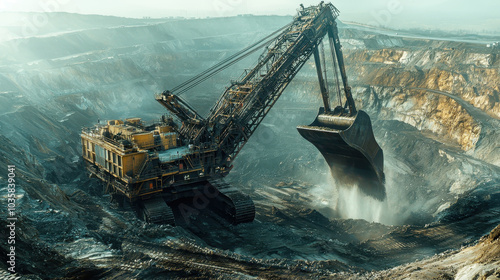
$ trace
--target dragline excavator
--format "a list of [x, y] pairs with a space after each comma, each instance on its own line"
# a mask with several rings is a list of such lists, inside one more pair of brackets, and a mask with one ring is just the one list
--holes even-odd
[[[250, 197], [224, 182], [223, 178], [231, 171], [233, 161], [294, 77], [310, 58], [314, 57], [323, 104], [317, 117], [311, 125], [297, 127], [299, 133], [318, 148], [330, 166], [333, 176], [344, 176], [361, 179], [360, 187], [381, 200], [384, 196], [383, 152], [375, 140], [369, 116], [356, 108], [347, 79], [336, 21], [339, 12], [333, 5], [323, 3], [309, 7], [301, 6], [292, 22], [254, 44], [218, 63], [205, 71], [174, 88], [156, 95], [156, 100], [171, 113], [149, 124], [137, 118], [110, 121], [82, 130], [82, 140], [83, 158], [87, 161], [89, 173], [105, 182], [107, 192], [120, 204], [132, 205], [147, 222], [177, 224], [188, 221], [190, 215], [206, 207], [234, 224], [254, 221], [255, 213], [254, 204]], [[206, 117], [201, 116], [180, 97], [183, 93], [231, 65], [264, 47], [265, 51], [251, 70], [247, 70], [238, 81], [232, 82], [212, 108]], [[337, 82], [338, 106], [332, 108], [326, 76], [326, 64], [322, 40], [327, 35]]]

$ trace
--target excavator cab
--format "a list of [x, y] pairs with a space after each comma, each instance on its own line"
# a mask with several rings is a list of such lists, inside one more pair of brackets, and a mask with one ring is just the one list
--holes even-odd
[[[324, 106], [320, 108], [318, 115], [310, 125], [297, 127], [300, 134], [320, 151], [329, 165], [333, 177], [343, 184], [355, 184], [366, 194], [379, 200], [384, 200], [386, 196], [385, 189], [385, 176], [383, 170], [383, 152], [375, 139], [369, 115], [361, 110], [357, 110], [351, 94], [351, 89], [348, 84], [337, 28], [335, 22], [328, 30], [329, 39], [336, 81], [339, 105], [332, 110], [330, 106], [330, 99], [326, 74], [326, 61], [322, 42], [316, 46], [313, 52]], [[343, 85], [343, 91], [340, 87], [339, 71]], [[342, 107], [343, 102], [342, 91], [345, 96], [345, 103]], [[320, 55], [319, 48], [322, 51]]]

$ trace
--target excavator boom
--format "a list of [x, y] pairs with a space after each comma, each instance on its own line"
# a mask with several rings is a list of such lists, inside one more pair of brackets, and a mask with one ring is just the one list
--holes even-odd
[[[383, 164], [383, 154], [374, 137], [369, 116], [365, 112], [356, 109], [347, 78], [336, 22], [339, 12], [333, 5], [322, 3], [316, 6], [301, 7], [291, 23], [170, 90], [157, 95], [156, 100], [176, 117], [180, 124], [170, 116], [163, 116], [159, 122], [145, 123], [138, 118], [130, 118], [123, 120], [111, 120], [82, 131], [82, 156], [90, 173], [104, 182], [107, 191], [118, 204], [131, 203], [146, 222], [176, 225], [189, 223], [194, 212], [188, 206], [203, 195], [207, 197], [205, 207], [234, 224], [252, 222], [255, 216], [255, 207], [251, 198], [223, 181], [233, 167], [232, 162], [295, 76], [310, 58], [314, 56], [323, 104], [316, 119], [311, 125], [298, 127], [300, 134], [317, 147], [329, 164], [334, 177], [355, 180], [362, 190], [379, 199], [385, 198]], [[203, 117], [180, 96], [207, 79], [262, 48], [266, 48], [254, 67], [243, 73], [240, 79], [231, 83], [210, 111], [207, 117]], [[326, 74], [328, 69], [322, 45], [324, 36], [328, 36], [339, 101], [338, 106], [332, 106]]]
[[[259, 59], [255, 67], [243, 74], [241, 79], [232, 83], [224, 92], [201, 126], [197, 114], [189, 108], [180, 111], [180, 98], [167, 97], [163, 96], [160, 102], [168, 109], [181, 118], [183, 125], [179, 133], [190, 139], [190, 143], [197, 144], [213, 140], [218, 147], [218, 157], [224, 159], [229, 166], [281, 95], [290, 82], [313, 54], [323, 101], [323, 106], [316, 120], [310, 126], [301, 126], [297, 128], [300, 134], [319, 149], [330, 166], [334, 177], [369, 178], [358, 185], [369, 194], [379, 199], [385, 198], [384, 184], [385, 180], [383, 169], [383, 152], [374, 138], [370, 118], [364, 111], [357, 111], [348, 81], [336, 22], [339, 12], [332, 4], [322, 4], [305, 8], [302, 5], [292, 23], [277, 31], [277, 36], [265, 42], [258, 42], [266, 45], [266, 49]], [[328, 39], [336, 79], [339, 98], [339, 105], [332, 109], [326, 76], [327, 66], [324, 57], [319, 54], [319, 47], [326, 35]], [[209, 76], [220, 71], [222, 63], [218, 63], [215, 68], [204, 71], [200, 77], [195, 77], [181, 85], [186, 88], [192, 88], [191, 81], [195, 84]], [[246, 50], [253, 50], [253, 45]], [[344, 95], [345, 104], [341, 103]], [[241, 58], [247, 54], [242, 52]], [[240, 59], [234, 55], [234, 60]]]
[[261, 56], [256, 66], [245, 75], [239, 82], [235, 83], [225, 91], [207, 119], [214, 127], [214, 134], [220, 138], [219, 143], [224, 155], [234, 159], [286, 88], [290, 82], [309, 59], [332, 25], [339, 14], [338, 10], [331, 4], [321, 5], [301, 9], [291, 24], [276, 37]]

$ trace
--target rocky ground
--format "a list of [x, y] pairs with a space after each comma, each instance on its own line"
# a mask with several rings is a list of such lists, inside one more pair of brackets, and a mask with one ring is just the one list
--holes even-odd
[[[254, 223], [232, 226], [208, 211], [192, 217], [179, 227], [151, 225], [137, 219], [132, 209], [121, 209], [112, 203], [97, 180], [88, 178], [80, 158], [79, 135], [81, 128], [102, 120], [136, 116], [151, 120], [165, 113], [152, 94], [172, 87], [289, 22], [291, 18], [246, 16], [220, 19], [179, 20], [133, 20], [108, 17], [53, 14], [49, 24], [38, 30], [36, 36], [23, 36], [21, 29], [0, 27], [0, 31], [18, 39], [0, 40], [0, 167], [1, 217], [5, 217], [7, 165], [16, 165], [18, 209], [17, 261], [18, 275], [33, 279], [47, 278], [70, 279], [90, 278], [123, 279], [183, 278], [344, 279], [428, 278], [443, 279], [499, 279], [500, 165], [499, 132], [500, 123], [499, 52], [473, 40], [460, 41], [460, 36], [441, 40], [341, 24], [341, 34], [349, 77], [357, 104], [371, 116], [376, 139], [384, 150], [387, 199], [379, 201], [366, 196], [354, 186], [346, 185], [331, 178], [328, 167], [317, 150], [299, 136], [294, 127], [312, 122], [321, 103], [313, 61], [303, 68], [240, 154], [228, 181], [250, 195], [255, 201], [258, 214]], [[194, 89], [185, 99], [201, 112], [206, 112], [232, 78], [255, 60], [255, 56], [211, 79], [205, 86]], [[0, 277], [5, 277], [7, 244], [1, 242]], [[7, 227], [0, 227], [1, 239], [8, 235]], [[499, 39], [484, 37], [480, 41]]]

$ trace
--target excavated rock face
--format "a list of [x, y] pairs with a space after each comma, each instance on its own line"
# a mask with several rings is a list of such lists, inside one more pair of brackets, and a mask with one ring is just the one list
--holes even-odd
[[[341, 28], [341, 36], [349, 79], [358, 107], [368, 112], [372, 119], [375, 136], [385, 155], [387, 198], [384, 202], [370, 200], [358, 192], [356, 186], [344, 186], [335, 181], [319, 152], [297, 134], [295, 127], [313, 122], [321, 102], [314, 63], [308, 63], [299, 73], [234, 162], [234, 168], [227, 180], [253, 197], [257, 210], [256, 223], [230, 226], [210, 213], [202, 213], [184, 227], [149, 225], [137, 219], [132, 209], [118, 209], [103, 192], [99, 181], [87, 177], [80, 156], [80, 130], [100, 120], [134, 117], [153, 119], [165, 113], [152, 94], [171, 88], [288, 23], [288, 17], [243, 17], [190, 20], [137, 20], [60, 14], [51, 17], [51, 24], [34, 36], [0, 43], [0, 167], [15, 163], [20, 178], [18, 191], [21, 234], [19, 240], [21, 274], [41, 274], [49, 267], [47, 277], [86, 278], [133, 278], [152, 279], [156, 277], [240, 278], [251, 277], [297, 279], [324, 278], [432, 278], [476, 275], [487, 278], [497, 275], [498, 227], [481, 243], [460, 253], [465, 262], [444, 271], [445, 259], [460, 254], [449, 251], [474, 242], [500, 223], [499, 209], [500, 161], [499, 138], [499, 54], [478, 44], [388, 36], [384, 30], [377, 34], [354, 27]], [[257, 59], [257, 54], [182, 97], [202, 113], [206, 113], [228, 84]], [[398, 266], [412, 262], [417, 258], [428, 260], [407, 268]], [[5, 176], [0, 172], [0, 191], [4, 190]], [[7, 247], [1, 243], [2, 256]], [[379, 270], [369, 274], [364, 270]]]
[[370, 108], [379, 118], [400, 120], [413, 126], [422, 131], [430, 131], [443, 141], [453, 142], [463, 150], [471, 153], [476, 157], [498, 166], [499, 152], [493, 139], [500, 137], [498, 129], [500, 114], [500, 64], [497, 51], [479, 47], [473, 44], [459, 43], [452, 47], [447, 43], [435, 41], [428, 41], [426, 47], [421, 47], [421, 40], [406, 39], [398, 47], [375, 49], [349, 49], [345, 51], [348, 71], [353, 79], [358, 98], [363, 107]]
[[371, 50], [351, 50], [346, 52], [347, 65], [356, 65], [359, 81], [371, 85], [379, 85], [397, 87], [433, 89], [450, 93], [459, 97], [496, 118], [500, 118], [500, 77], [499, 73], [500, 65], [497, 54], [481, 53], [485, 50], [464, 49], [444, 50], [439, 48], [428, 50], [409, 50], [405, 48], [397, 50], [393, 49]]
[[456, 101], [448, 97], [437, 94], [428, 93], [426, 90], [416, 89], [407, 89], [400, 87], [394, 87], [372, 86], [370, 87], [355, 87], [354, 91], [360, 100], [359, 104], [372, 110], [379, 110], [378, 118], [399, 120], [408, 124], [422, 131], [430, 131], [445, 141], [449, 141], [457, 143], [464, 151], [474, 149], [480, 135], [481, 129], [481, 125]]

